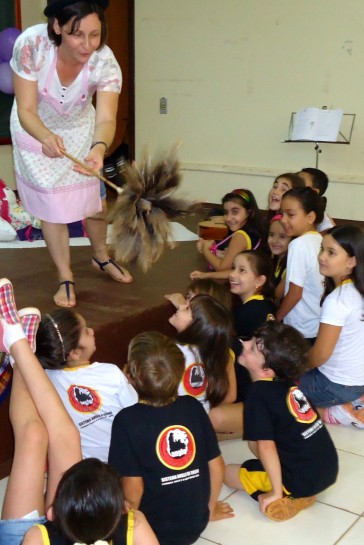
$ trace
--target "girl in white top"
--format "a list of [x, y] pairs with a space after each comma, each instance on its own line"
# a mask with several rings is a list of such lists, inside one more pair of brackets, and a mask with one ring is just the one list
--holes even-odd
[[115, 364], [94, 362], [90, 364], [90, 360], [96, 349], [94, 332], [86, 323], [83, 317], [70, 309], [58, 309], [53, 313], [44, 315], [40, 324], [37, 336], [37, 349], [36, 354], [39, 360], [62, 400], [66, 409], [80, 433], [83, 458], [95, 457], [107, 463], [111, 434], [111, 429], [114, 418], [121, 409], [137, 403], [138, 395], [121, 370]]
[[289, 244], [288, 251], [285, 289], [284, 296], [276, 315], [277, 319], [296, 328], [312, 343], [316, 337], [319, 328], [320, 304], [323, 277], [319, 271], [317, 257], [321, 246], [322, 236], [317, 232], [316, 225], [322, 221], [326, 202], [310, 187], [291, 189], [283, 195], [281, 207], [283, 212], [281, 221], [288, 236], [295, 237]]
[[232, 338], [232, 319], [228, 310], [216, 299], [208, 295], [201, 294], [193, 297], [187, 304], [179, 306], [176, 312], [169, 320], [171, 324], [178, 332], [176, 340], [185, 357], [185, 371], [178, 391], [179, 395], [191, 395], [199, 400], [207, 411], [223, 402], [233, 402], [236, 397], [236, 381], [234, 369], [234, 358], [230, 350]]
[[364, 234], [358, 227], [347, 225], [331, 228], [324, 237], [318, 259], [321, 272], [325, 275], [325, 288], [323, 298], [319, 332], [315, 343], [308, 354], [312, 369], [302, 378], [301, 387], [305, 394], [319, 407], [325, 408], [320, 412], [326, 422], [349, 424], [364, 428], [364, 246]]

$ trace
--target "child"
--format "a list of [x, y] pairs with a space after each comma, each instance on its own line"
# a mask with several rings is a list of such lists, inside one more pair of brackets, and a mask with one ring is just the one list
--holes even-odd
[[178, 389], [178, 395], [191, 395], [200, 401], [207, 412], [213, 407], [223, 402], [233, 402], [236, 397], [236, 383], [234, 369], [234, 357], [230, 350], [232, 339], [232, 321], [230, 312], [216, 299], [208, 295], [201, 294], [194, 297], [185, 305], [178, 308], [176, 312], [169, 320], [170, 324], [177, 330], [177, 345], [183, 353], [185, 360], [185, 370]]
[[257, 459], [248, 460], [241, 465], [233, 464], [227, 466], [224, 481], [230, 487], [244, 490], [258, 501], [261, 512], [268, 517], [276, 521], [287, 520], [315, 502], [315, 495], [324, 490], [336, 481], [338, 470], [338, 460], [336, 450], [326, 429], [315, 410], [299, 389], [295, 386], [295, 382], [304, 371], [307, 365], [307, 343], [300, 333], [292, 327], [274, 322], [268, 322], [259, 329], [253, 339], [243, 343], [243, 352], [238, 361], [250, 372], [253, 382], [244, 405], [244, 439], [248, 440], [250, 449]]
[[67, 410], [80, 433], [83, 458], [94, 457], [106, 462], [108, 457], [112, 422], [116, 414], [123, 408], [135, 404], [138, 399], [135, 390], [128, 382], [125, 376], [116, 365], [89, 361], [96, 349], [94, 333], [92, 329], [88, 327], [83, 317], [70, 309], [58, 309], [52, 315], [46, 314], [42, 319], [37, 336], [37, 349], [36, 354], [47, 374], [61, 398]]
[[309, 353], [310, 366], [314, 368], [305, 374], [301, 379], [300, 388], [320, 408], [320, 413], [325, 422], [338, 423], [364, 428], [364, 311], [364, 234], [357, 226], [343, 225], [330, 229], [323, 238], [318, 259], [321, 273], [325, 275], [325, 288], [321, 304], [320, 326], [316, 341]]
[[220, 283], [211, 279], [205, 278], [197, 278], [191, 281], [187, 288], [187, 292], [185, 298], [181, 293], [168, 294], [164, 296], [168, 300], [177, 308], [182, 305], [186, 305], [195, 295], [202, 294], [210, 295], [219, 301], [229, 310], [231, 310], [232, 304], [232, 300], [231, 293], [228, 286], [224, 283]]
[[296, 237], [289, 245], [288, 250], [287, 267], [284, 297], [277, 312], [277, 319], [295, 327], [313, 344], [318, 332], [320, 311], [319, 303], [321, 298], [323, 277], [319, 271], [317, 257], [321, 246], [322, 236], [317, 232], [316, 224], [322, 222], [325, 205], [325, 201], [312, 189], [305, 186], [305, 188], [293, 189], [284, 194], [281, 205], [283, 217], [281, 221], [288, 236]]
[[126, 499], [133, 508], [140, 506], [156, 534], [161, 545], [187, 545], [195, 542], [210, 520], [216, 520], [233, 516], [230, 506], [218, 501], [225, 466], [219, 450], [215, 433], [201, 404], [191, 396], [177, 396], [177, 391], [184, 369], [184, 356], [172, 340], [158, 332], [148, 332], [137, 335], [130, 343], [127, 368], [131, 380], [139, 396], [139, 403], [123, 410], [116, 416], [113, 425], [109, 461], [122, 478]]
[[[329, 181], [328, 176], [322, 171], [320, 169], [307, 167], [303, 169], [297, 173], [305, 182], [306, 187], [310, 187], [316, 191], [321, 196], [323, 196], [327, 189]], [[323, 221], [317, 225], [317, 230], [322, 234], [335, 225], [335, 224], [331, 217], [325, 212]]]
[[[159, 545], [143, 514], [136, 512], [123, 517], [123, 499], [120, 484], [109, 467], [96, 460], [81, 461], [81, 452], [79, 434], [66, 411], [59, 397], [33, 353], [35, 346], [35, 337], [40, 317], [39, 310], [30, 308], [17, 312], [11, 282], [4, 278], [0, 282], [0, 350], [9, 352], [15, 361], [10, 406], [10, 417], [14, 431], [15, 447], [13, 463], [6, 490], [0, 524], [0, 543], [10, 545], [41, 545], [54, 543], [53, 535], [48, 542], [48, 533], [54, 525], [46, 521], [44, 513], [57, 524], [59, 543], [89, 542], [112, 538], [115, 545], [125, 545], [127, 528], [131, 527], [133, 545]], [[44, 498], [44, 469], [47, 458], [48, 472], [46, 504]], [[58, 487], [60, 476], [72, 466], [64, 475]]]
[[287, 235], [281, 222], [282, 216], [281, 214], [276, 214], [271, 218], [268, 236], [268, 245], [271, 252], [274, 269], [275, 298], [278, 304], [283, 297], [284, 293], [286, 269], [287, 264], [288, 246], [292, 238]]
[[235, 256], [239, 253], [246, 250], [255, 249], [264, 245], [266, 241], [266, 224], [265, 219], [259, 209], [254, 196], [251, 191], [244, 189], [237, 189], [232, 192], [225, 195], [222, 200], [224, 211], [224, 220], [229, 230], [229, 236], [222, 241], [216, 244], [215, 242], [201, 239], [197, 242], [197, 247], [199, 251], [205, 258], [208, 263], [215, 271], [205, 272], [195, 271], [191, 273], [191, 279], [200, 278], [222, 278], [227, 279]]
[[282, 197], [284, 193], [291, 189], [301, 187], [305, 187], [305, 183], [303, 179], [296, 174], [292, 173], [285, 173], [280, 175], [274, 180], [273, 185], [268, 195], [268, 222], [275, 215], [280, 211]]
[[[231, 291], [239, 297], [241, 302], [233, 311], [235, 333], [242, 339], [250, 339], [258, 327], [268, 320], [273, 320], [276, 308], [272, 300], [274, 296], [273, 275], [273, 269], [270, 257], [260, 251], [250, 250], [236, 256], [230, 276]], [[237, 388], [236, 404], [225, 402], [221, 405], [212, 409], [209, 415], [215, 430], [220, 433], [227, 432], [242, 433], [243, 425], [242, 419], [243, 413], [242, 403], [245, 399], [251, 383], [250, 376], [244, 368], [235, 362], [235, 369]], [[235, 337], [233, 347], [237, 358], [241, 354], [241, 342]]]

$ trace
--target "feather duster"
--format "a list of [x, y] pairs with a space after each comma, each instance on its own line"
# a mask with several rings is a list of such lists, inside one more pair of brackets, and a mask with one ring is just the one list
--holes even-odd
[[196, 203], [174, 198], [172, 195], [181, 183], [180, 165], [176, 157], [176, 150], [173, 150], [165, 159], [153, 164], [150, 157], [145, 157], [140, 167], [133, 163], [128, 163], [123, 169], [123, 177], [125, 181], [122, 194], [118, 197], [109, 215], [109, 219], [112, 224], [112, 242], [117, 260], [140, 266], [145, 273], [152, 264], [156, 262], [166, 247], [174, 248], [175, 244], [171, 237], [171, 227], [169, 219], [193, 211]]

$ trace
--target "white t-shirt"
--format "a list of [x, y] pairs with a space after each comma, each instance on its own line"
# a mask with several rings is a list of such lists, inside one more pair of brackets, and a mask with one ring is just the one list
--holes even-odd
[[185, 370], [180, 384], [178, 390], [178, 395], [189, 395], [195, 397], [200, 402], [201, 402], [207, 413], [210, 409], [210, 405], [206, 398], [207, 380], [205, 368], [202, 362], [197, 348], [186, 345], [177, 344], [177, 345], [183, 353], [185, 358]]
[[316, 225], [317, 230], [320, 234], [321, 233], [324, 231], [326, 231], [331, 228], [334, 227], [334, 223], [326, 212], [324, 212], [324, 217], [323, 221], [319, 224]]
[[364, 299], [355, 287], [353, 283], [350, 281], [344, 283], [328, 295], [323, 304], [320, 322], [331, 325], [342, 327], [338, 341], [331, 356], [319, 369], [329, 380], [338, 384], [353, 386], [359, 386], [364, 385], [364, 323], [363, 319], [364, 309]]
[[89, 365], [59, 370], [45, 370], [62, 400], [67, 410], [80, 433], [83, 458], [95, 457], [107, 463], [108, 457], [112, 424], [115, 416], [122, 409], [138, 402], [137, 393], [117, 366], [113, 364], [95, 362]]
[[289, 289], [289, 283], [291, 282], [303, 288], [302, 298], [288, 314], [284, 318], [283, 322], [294, 327], [298, 330], [307, 338], [313, 338], [317, 336], [319, 326], [320, 312], [320, 301], [323, 289], [323, 276], [319, 273], [318, 256], [322, 240], [322, 236], [317, 232], [309, 232], [291, 241], [288, 250], [285, 291], [285, 296]]

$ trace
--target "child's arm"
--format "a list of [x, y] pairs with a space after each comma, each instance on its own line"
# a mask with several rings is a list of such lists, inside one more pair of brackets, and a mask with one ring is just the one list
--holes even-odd
[[229, 388], [226, 396], [223, 402], [224, 403], [232, 403], [236, 400], [237, 392], [237, 386], [235, 369], [234, 364], [234, 359], [230, 354], [230, 358], [227, 367], [227, 371], [229, 384]]
[[261, 512], [264, 513], [269, 504], [278, 499], [282, 498], [283, 494], [282, 477], [281, 466], [275, 442], [272, 440], [260, 440], [256, 441], [258, 456], [270, 480], [273, 489], [269, 492], [259, 495], [259, 504]]
[[167, 294], [164, 296], [166, 300], [170, 301], [177, 310], [179, 307], [187, 304], [187, 301], [183, 295], [179, 293], [175, 293], [171, 294]]
[[333, 352], [339, 338], [342, 328], [342, 327], [324, 323], [320, 323], [319, 329], [316, 341], [308, 353], [309, 363], [311, 368], [319, 367], [329, 359]]
[[134, 513], [134, 519], [133, 544], [131, 545], [159, 545], [158, 540], [148, 522], [143, 513], [137, 510]]
[[282, 321], [285, 316], [294, 308], [301, 299], [303, 291], [303, 287], [297, 285], [290, 281], [289, 285], [289, 289], [287, 293], [283, 299], [281, 304], [277, 312], [276, 317], [277, 321]]
[[228, 503], [220, 501], [218, 499], [222, 486], [225, 469], [225, 465], [221, 455], [209, 461], [209, 468], [211, 489], [209, 505], [210, 515], [210, 521], [215, 521], [227, 518], [230, 518], [234, 516], [233, 510]]
[[191, 280], [198, 279], [202, 279], [209, 278], [218, 280], [221, 279], [225, 279], [225, 280], [229, 278], [230, 270], [229, 268], [229, 270], [219, 271], [208, 271], [204, 272], [200, 271], [193, 271], [190, 275]]
[[278, 285], [276, 286], [275, 291], [275, 298], [279, 304], [280, 300], [281, 301], [284, 296], [285, 281], [285, 275], [280, 281]]
[[246, 237], [241, 233], [237, 233], [232, 236], [229, 245], [225, 251], [224, 257], [220, 258], [211, 253], [210, 249], [214, 241], [202, 241], [202, 249], [201, 253], [205, 258], [208, 263], [217, 271], [221, 271], [230, 270], [232, 266], [235, 256], [248, 248], [248, 243]]
[[122, 486], [124, 491], [125, 499], [129, 504], [130, 508], [134, 509], [138, 509], [143, 495], [144, 489], [144, 483], [142, 477], [132, 477], [128, 476], [121, 478]]

